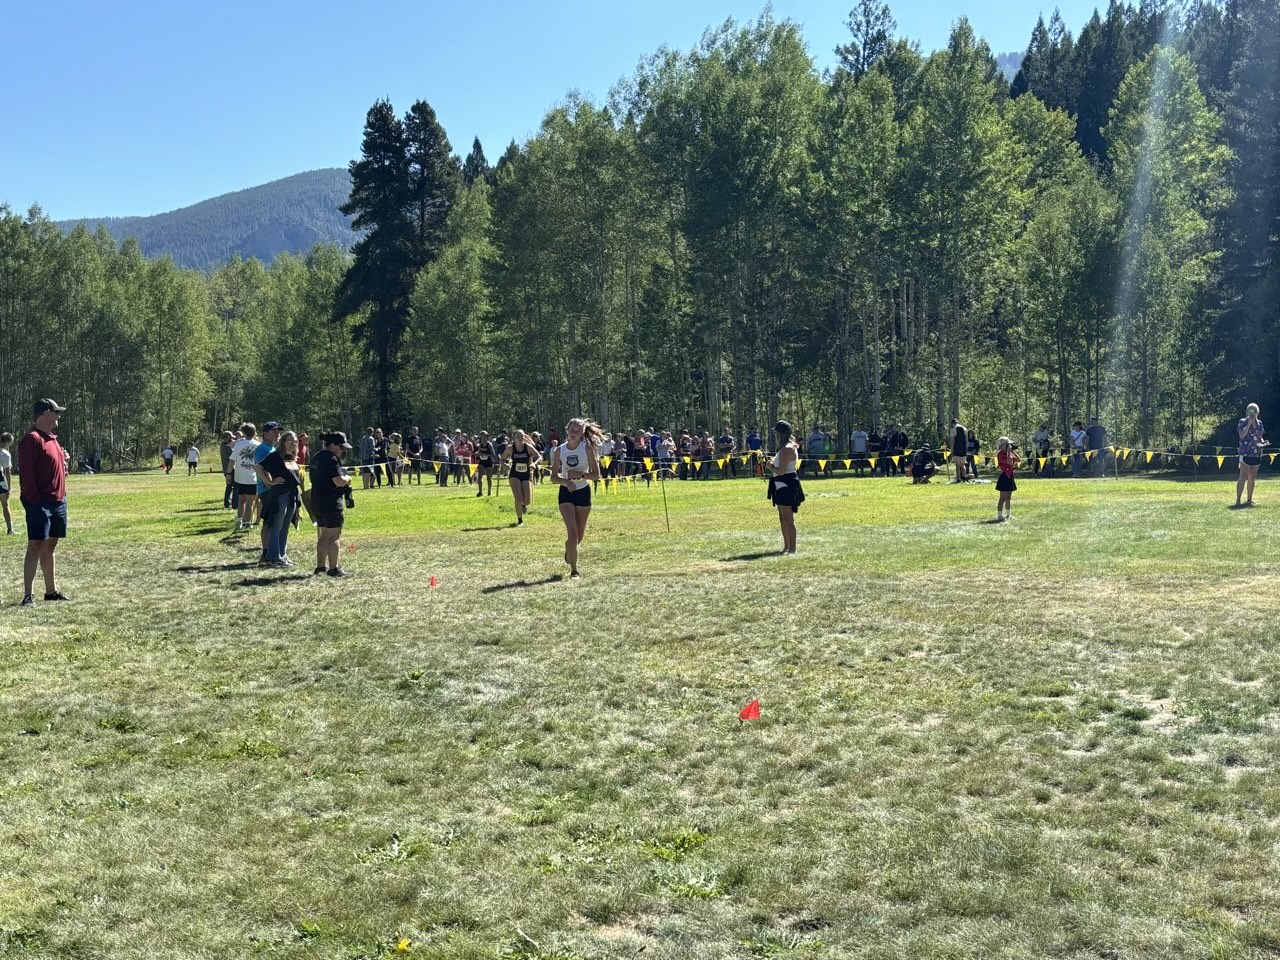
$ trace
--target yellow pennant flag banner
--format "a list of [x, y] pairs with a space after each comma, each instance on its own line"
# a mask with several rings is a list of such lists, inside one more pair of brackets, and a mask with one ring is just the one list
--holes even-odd
[[1226, 457], [1220, 455], [1216, 457], [1220, 470], [1223, 467]]
[[1195, 466], [1198, 467], [1201, 458], [1197, 455], [1191, 455], [1191, 459], [1192, 459]]
[[600, 462], [601, 466], [605, 469], [608, 469], [610, 466], [613, 458], [610, 456], [602, 456]]
[[652, 471], [654, 461], [652, 457], [644, 457], [643, 460], [645, 466], [646, 472]]
[[1145, 454], [1147, 463], [1151, 463], [1155, 454], [1153, 451], [1146, 451]]
[[717, 464], [722, 471], [726, 468], [729, 458], [725, 457], [717, 460]]
[[825, 471], [826, 467], [828, 461], [819, 459], [818, 464], [819, 470]]

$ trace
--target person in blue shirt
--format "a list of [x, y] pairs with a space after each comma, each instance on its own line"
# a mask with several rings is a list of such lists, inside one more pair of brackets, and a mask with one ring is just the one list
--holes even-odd
[[[257, 477], [257, 495], [261, 504], [266, 504], [265, 496], [268, 490], [270, 478], [261, 465], [266, 458], [275, 452], [281, 433], [281, 427], [278, 422], [270, 421], [263, 428], [262, 441], [254, 451], [254, 471]], [[267, 566], [267, 542], [271, 527], [271, 516], [260, 516], [262, 551], [259, 566]]]
[[651, 428], [649, 432], [649, 438], [650, 456], [656, 459], [659, 455], [662, 439], [662, 435], [657, 431]]
[[750, 459], [750, 471], [755, 475], [761, 475], [763, 471], [761, 452], [762, 448], [762, 438], [757, 426], [753, 427], [745, 439]]

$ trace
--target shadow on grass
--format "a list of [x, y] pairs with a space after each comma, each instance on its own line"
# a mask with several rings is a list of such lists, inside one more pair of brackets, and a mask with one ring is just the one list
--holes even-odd
[[486, 595], [508, 590], [530, 588], [564, 581], [564, 574], [554, 574], [540, 580], [531, 581], [521, 580], [509, 583], [497, 584], [482, 588], [481, 592]]
[[752, 561], [781, 556], [782, 552], [779, 550], [772, 550], [770, 551], [762, 551], [744, 554], [731, 557], [721, 558], [721, 562], [731, 562]]
[[176, 572], [184, 573], [203, 574], [252, 569], [257, 567], [256, 561], [217, 565], [205, 565], [199, 566], [193, 565], [177, 567]]
[[313, 578], [307, 574], [295, 574], [277, 577], [248, 577], [233, 583], [232, 587], [260, 587], [280, 585], [290, 582], [307, 581]]
[[179, 514], [202, 513], [220, 513], [228, 508], [217, 506], [209, 506], [207, 507], [185, 508], [174, 512]]
[[210, 535], [225, 532], [225, 524], [218, 524], [211, 526], [207, 526], [185, 532], [179, 535], [185, 537]]
[[516, 525], [513, 523], [506, 523], [498, 525], [483, 527], [462, 528], [461, 532], [480, 532], [510, 529]]

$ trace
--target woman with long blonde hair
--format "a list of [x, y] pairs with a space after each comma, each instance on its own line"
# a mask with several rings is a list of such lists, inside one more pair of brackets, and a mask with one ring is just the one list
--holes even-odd
[[553, 449], [551, 469], [553, 480], [559, 487], [559, 509], [566, 528], [565, 562], [570, 565], [570, 579], [578, 579], [578, 549], [584, 538], [591, 507], [592, 484], [599, 479], [598, 447], [603, 435], [601, 428], [594, 422], [576, 417], [567, 424], [565, 442]]

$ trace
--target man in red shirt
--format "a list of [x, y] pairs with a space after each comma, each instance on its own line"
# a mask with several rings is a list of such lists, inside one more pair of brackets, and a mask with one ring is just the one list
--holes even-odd
[[51, 399], [41, 399], [34, 404], [34, 426], [21, 440], [18, 451], [21, 499], [26, 515], [28, 542], [24, 566], [24, 592], [23, 607], [35, 604], [32, 590], [37, 565], [43, 571], [46, 601], [64, 601], [70, 599], [56, 589], [54, 552], [59, 540], [66, 537], [66, 479], [67, 455], [53, 432], [57, 428], [60, 414], [66, 410]]

